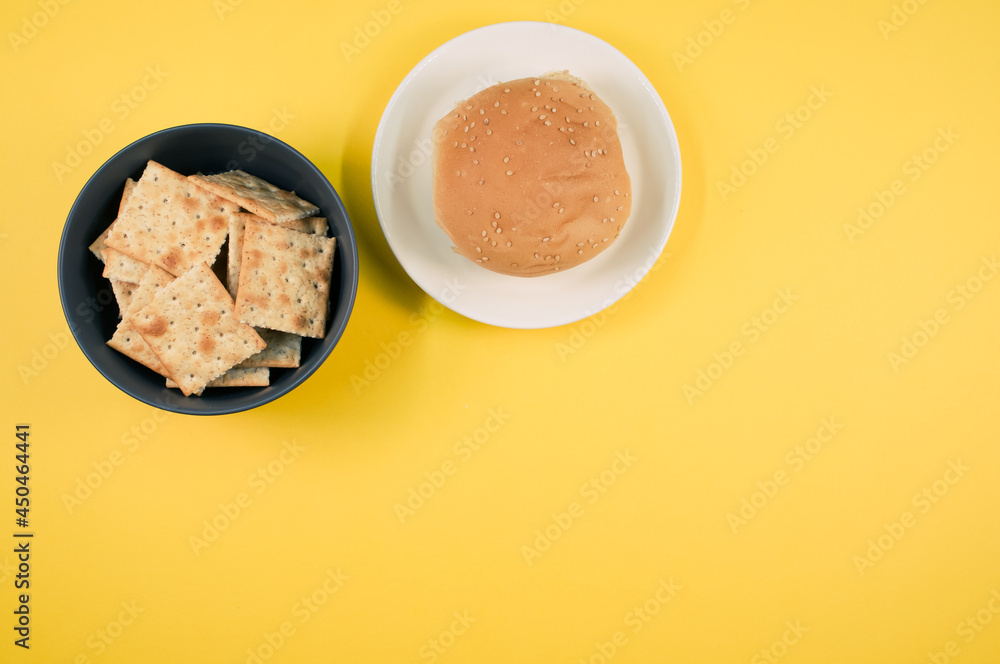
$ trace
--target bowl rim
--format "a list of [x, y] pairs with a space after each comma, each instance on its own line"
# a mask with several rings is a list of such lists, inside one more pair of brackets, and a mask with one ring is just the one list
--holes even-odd
[[[316, 372], [339, 342], [346, 328], [356, 300], [360, 271], [357, 241], [349, 215], [339, 193], [326, 176], [309, 158], [287, 143], [258, 129], [227, 123], [206, 122], [177, 125], [158, 130], [130, 142], [105, 160], [91, 175], [78, 191], [63, 223], [57, 256], [57, 285], [63, 314], [76, 344], [93, 367], [110, 383], [132, 398], [164, 411], [190, 415], [224, 415], [247, 411], [272, 402], [296, 388]], [[86, 247], [69, 246], [71, 223], [80, 213], [90, 191], [121, 157], [146, 142], [155, 142], [170, 134], [180, 134], [191, 130], [237, 132], [244, 138], [249, 134], [265, 138], [268, 143], [275, 143], [299, 160], [304, 172], [310, 173], [320, 187], [327, 187], [336, 204], [336, 210], [321, 210], [327, 216], [342, 215], [343, 229], [336, 235], [338, 250], [342, 257], [339, 298], [330, 313], [329, 330], [323, 339], [317, 339], [322, 346], [279, 387], [254, 388], [263, 392], [258, 396], [250, 392], [245, 400], [230, 401], [208, 409], [190, 407], [185, 401], [191, 397], [175, 400], [158, 399], [139, 393], [120, 381], [100, 361], [81, 339], [79, 322], [74, 319], [67, 289], [66, 261], [70, 251], [86, 251]]]

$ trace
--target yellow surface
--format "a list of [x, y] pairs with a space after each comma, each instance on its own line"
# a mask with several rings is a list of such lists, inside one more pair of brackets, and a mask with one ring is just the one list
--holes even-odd
[[[8, 0], [2, 11], [3, 144], [0, 273], [4, 287], [0, 438], [0, 616], [0, 662], [612, 662], [994, 663], [1000, 661], [1000, 334], [998, 108], [1000, 6], [991, 1], [893, 0], [810, 3], [738, 0], [654, 3], [571, 0], [464, 4], [400, 0], [378, 34], [349, 58], [343, 47], [391, 4], [193, 0], [165, 3]], [[683, 158], [683, 195], [675, 229], [655, 270], [617, 307], [577, 324], [534, 332], [490, 328], [439, 308], [402, 273], [379, 230], [369, 187], [370, 151], [381, 110], [410, 67], [447, 39], [487, 23], [554, 19], [600, 36], [627, 54], [655, 84], [676, 125]], [[362, 270], [356, 307], [343, 340], [319, 372], [288, 397], [252, 412], [215, 418], [162, 415], [106, 383], [72, 343], [57, 296], [55, 258], [63, 221], [82, 183], [117, 149], [160, 128], [197, 121], [229, 122], [274, 132], [316, 162], [342, 195], [357, 230]], [[31, 649], [15, 647], [15, 424], [31, 425]], [[101, 126], [101, 140], [66, 174], [52, 166]], [[405, 333], [413, 339], [390, 363], [383, 354]], [[354, 381], [377, 362], [383, 367], [367, 386]]]

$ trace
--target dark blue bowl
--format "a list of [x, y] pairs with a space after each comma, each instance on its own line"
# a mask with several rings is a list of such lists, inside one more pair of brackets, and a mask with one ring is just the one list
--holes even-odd
[[[201, 415], [229, 414], [261, 406], [291, 391], [315, 372], [336, 346], [346, 326], [355, 300], [359, 275], [357, 244], [346, 210], [330, 182], [306, 157], [285, 143], [254, 129], [222, 124], [194, 124], [165, 129], [138, 140], [115, 154], [90, 178], [78, 196], [67, 217], [58, 253], [58, 284], [64, 313], [77, 343], [92, 365], [117, 388], [142, 402], [172, 412]], [[324, 339], [303, 338], [301, 367], [290, 369], [271, 369], [271, 386], [260, 388], [209, 388], [199, 397], [184, 397], [178, 390], [165, 388], [164, 378], [105, 345], [118, 324], [118, 308], [107, 280], [102, 277], [103, 265], [87, 248], [115, 218], [126, 178], [138, 179], [150, 158], [185, 175], [197, 172], [212, 173], [239, 168], [299, 195], [320, 207], [320, 215], [329, 219], [330, 235], [338, 240], [330, 296], [330, 307]]]

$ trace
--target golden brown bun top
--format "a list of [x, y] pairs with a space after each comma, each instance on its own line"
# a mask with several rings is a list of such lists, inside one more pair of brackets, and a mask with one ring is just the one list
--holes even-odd
[[495, 272], [519, 276], [537, 276], [571, 268], [597, 255], [617, 238], [631, 210], [631, 188], [617, 131], [617, 121], [610, 108], [578, 80], [566, 74], [517, 80], [495, 85], [460, 103], [434, 126], [434, 205], [437, 224], [450, 236], [456, 252]]

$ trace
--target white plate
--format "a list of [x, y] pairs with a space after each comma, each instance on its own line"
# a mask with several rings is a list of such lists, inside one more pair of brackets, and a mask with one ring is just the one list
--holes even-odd
[[[534, 22], [511, 22], [482, 27], [448, 41], [420, 62], [399, 85], [384, 111], [373, 145], [372, 184], [375, 207], [386, 240], [405, 271], [428, 295], [458, 313], [483, 323], [512, 328], [542, 328], [572, 323], [607, 308], [627, 293], [653, 267], [667, 240], [679, 207], [681, 168], [678, 140], [668, 113], [652, 84], [626, 56], [605, 42], [589, 34], [557, 24]], [[454, 253], [450, 239], [435, 223], [432, 196], [431, 135], [433, 125], [460, 101], [498, 82], [533, 76], [564, 69], [584, 80], [616, 113], [626, 166], [632, 180], [633, 202], [631, 215], [616, 242], [592, 260], [566, 271], [531, 279], [493, 273]]]

